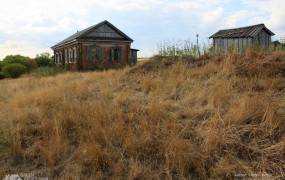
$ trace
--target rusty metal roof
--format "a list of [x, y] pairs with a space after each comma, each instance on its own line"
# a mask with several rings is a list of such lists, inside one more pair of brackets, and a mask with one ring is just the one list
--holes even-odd
[[253, 37], [258, 34], [261, 30], [265, 30], [266, 32], [272, 36], [275, 35], [274, 33], [267, 28], [266, 27], [264, 24], [260, 24], [256, 25], [244, 27], [232, 29], [229, 29], [221, 30], [209, 37], [210, 38], [240, 38]]
[[70, 36], [62, 41], [51, 47], [53, 49], [57, 47], [61, 46], [65, 44], [67, 44], [78, 39], [82, 37], [94, 29], [95, 29], [104, 24], [106, 24], [114, 29], [115, 31], [123, 36], [125, 40], [133, 42], [133, 40], [131, 38], [121, 31], [116, 27], [106, 20], [104, 21], [103, 21], [93, 26], [89, 27]]

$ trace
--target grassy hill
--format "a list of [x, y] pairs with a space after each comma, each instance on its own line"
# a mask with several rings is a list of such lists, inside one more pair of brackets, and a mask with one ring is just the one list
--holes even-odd
[[132, 68], [102, 72], [76, 73], [67, 73], [45, 78], [26, 77], [15, 80], [0, 80], [0, 174], [4, 175], [9, 172], [29, 172], [61, 179], [101, 179], [105, 178], [116, 179], [210, 179], [232, 178], [239, 176], [256, 174], [277, 177], [285, 177], [285, 52], [275, 52], [268, 54], [249, 51], [242, 57], [233, 54], [212, 57], [204, 56], [198, 59], [184, 58], [167, 58], [155, 57], [149, 61]]

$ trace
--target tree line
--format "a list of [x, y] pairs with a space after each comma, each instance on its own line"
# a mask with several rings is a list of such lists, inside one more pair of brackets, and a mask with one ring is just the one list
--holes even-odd
[[30, 73], [36, 69], [40, 68], [41, 67], [52, 67], [54, 63], [53, 62], [53, 57], [48, 53], [43, 53], [39, 54], [34, 58], [27, 57], [19, 55], [9, 55], [5, 57], [1, 62], [0, 60], [0, 79], [9, 78], [17, 78], [26, 73]]

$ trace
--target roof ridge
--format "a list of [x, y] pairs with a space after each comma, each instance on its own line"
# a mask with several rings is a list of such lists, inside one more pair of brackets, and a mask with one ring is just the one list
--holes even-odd
[[263, 29], [269, 34], [272, 36], [274, 35], [274, 33], [268, 29], [265, 25], [265, 24], [261, 23], [263, 24], [258, 24], [254, 25], [241, 27], [229, 29], [224, 29], [220, 30], [208, 38], [222, 37], [223, 38], [232, 38], [249, 37], [253, 37], [257, 33]]
[[235, 28], [223, 29], [219, 31], [231, 30], [242, 29], [244, 29], [254, 27], [261, 26], [265, 26], [265, 24], [264, 23], [260, 23], [262, 24], [258, 24], [249, 26], [239, 27]]

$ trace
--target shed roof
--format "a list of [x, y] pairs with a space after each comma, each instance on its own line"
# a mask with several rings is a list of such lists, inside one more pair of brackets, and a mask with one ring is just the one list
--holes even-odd
[[256, 25], [244, 27], [231, 29], [229, 29], [221, 30], [217, 32], [211, 36], [209, 37], [212, 38], [238, 38], [253, 37], [257, 34], [262, 30], [265, 30], [268, 34], [272, 35], [270, 36], [276, 35], [271, 31], [263, 24], [260, 24]]
[[280, 44], [282, 44], [280, 41], [276, 40], [276, 41], [271, 42], [274, 44], [282, 45]]
[[133, 40], [131, 38], [121, 31], [116, 27], [106, 20], [104, 21], [103, 21], [93, 26], [87, 28], [83, 30], [79, 31], [76, 33], [70, 36], [62, 41], [51, 47], [53, 49], [55, 48], [71, 42], [78, 39], [82, 37], [91, 31], [105, 24], [109, 26], [114, 29], [114, 30], [125, 38], [125, 40], [133, 42]]

